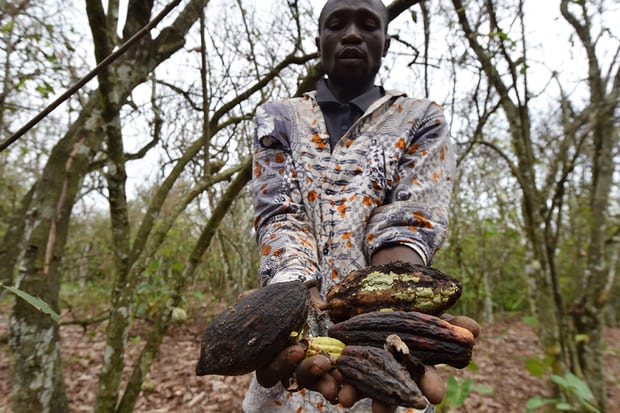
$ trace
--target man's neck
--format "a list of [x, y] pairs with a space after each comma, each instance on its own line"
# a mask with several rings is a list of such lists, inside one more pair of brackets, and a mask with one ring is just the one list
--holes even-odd
[[335, 98], [341, 103], [347, 103], [366, 92], [374, 86], [374, 80], [366, 84], [353, 87], [348, 85], [346, 86], [332, 82], [328, 77], [327, 81], [327, 85]]

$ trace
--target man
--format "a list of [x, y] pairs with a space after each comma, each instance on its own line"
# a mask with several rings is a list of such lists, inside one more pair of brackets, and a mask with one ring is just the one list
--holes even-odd
[[[257, 238], [261, 255], [260, 280], [262, 285], [291, 280], [316, 280], [318, 287], [310, 289], [313, 300], [322, 301], [328, 289], [350, 272], [371, 265], [400, 260], [428, 266], [445, 238], [455, 162], [447, 124], [440, 106], [428, 100], [408, 98], [399, 92], [385, 90], [373, 83], [391, 42], [387, 35], [388, 13], [381, 0], [328, 0], [319, 16], [319, 33], [316, 43], [327, 78], [318, 83], [317, 90], [299, 98], [265, 104], [257, 110], [254, 149], [254, 171], [253, 190]], [[258, 371], [243, 405], [245, 413], [294, 412], [393, 412], [397, 408], [365, 399], [350, 384], [339, 385], [329, 373], [309, 373], [316, 364], [311, 360], [301, 361], [296, 352], [288, 349], [267, 367]], [[429, 368], [419, 384], [430, 402], [440, 402], [446, 390], [434, 369]], [[279, 382], [292, 374], [294, 369], [303, 391], [287, 392]]]

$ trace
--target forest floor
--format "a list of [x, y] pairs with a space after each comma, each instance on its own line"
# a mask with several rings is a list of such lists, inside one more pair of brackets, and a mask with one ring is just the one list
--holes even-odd
[[[542, 357], [539, 343], [533, 329], [519, 318], [511, 317], [483, 327], [483, 333], [477, 341], [474, 356], [477, 369], [460, 371], [450, 368], [441, 369], [442, 374], [456, 376], [459, 384], [471, 379], [474, 385], [462, 405], [450, 412], [511, 413], [525, 412], [526, 401], [534, 396], [546, 397], [549, 386], [549, 379], [534, 377], [525, 367], [526, 360]], [[240, 404], [249, 381], [249, 376], [230, 377], [214, 376], [195, 377], [194, 371], [199, 351], [201, 332], [205, 325], [205, 320], [193, 320], [173, 327], [164, 341], [159, 354], [144, 385], [135, 412], [163, 413], [176, 412], [215, 412], [219, 413], [240, 412]], [[96, 393], [98, 376], [104, 345], [104, 324], [97, 324], [84, 329], [78, 326], [62, 326], [61, 331], [66, 388], [72, 412], [92, 412]], [[605, 364], [608, 386], [609, 412], [620, 412], [620, 329], [607, 329], [606, 336]], [[8, 345], [5, 339], [0, 345], [0, 412], [10, 412], [10, 383]], [[130, 363], [135, 359], [144, 343], [141, 330], [134, 330], [130, 335], [128, 354]], [[8, 333], [6, 306], [0, 313], [0, 338]], [[130, 372], [126, 367], [125, 376]]]

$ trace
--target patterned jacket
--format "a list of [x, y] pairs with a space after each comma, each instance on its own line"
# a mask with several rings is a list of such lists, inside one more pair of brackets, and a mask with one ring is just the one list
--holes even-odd
[[[446, 236], [449, 203], [455, 166], [455, 157], [442, 107], [428, 100], [408, 98], [401, 93], [388, 91], [385, 96], [374, 102], [361, 117], [331, 149], [323, 117], [313, 91], [303, 97], [265, 104], [257, 110], [254, 149], [254, 168], [253, 191], [255, 211], [255, 227], [261, 256], [260, 275], [261, 284], [297, 279], [318, 279], [323, 296], [331, 286], [351, 271], [367, 266], [374, 251], [388, 245], [401, 244], [412, 247], [428, 265]], [[370, 401], [365, 399], [346, 409], [328, 404], [319, 393], [306, 391], [289, 393], [280, 384], [270, 389], [262, 388], [254, 378], [243, 403], [244, 413], [300, 412], [371, 412]], [[398, 413], [413, 412], [412, 409], [399, 408]]]
[[261, 258], [259, 277], [262, 285], [293, 279], [318, 279], [323, 296], [331, 286], [352, 271], [367, 266], [373, 253], [384, 246], [402, 244], [413, 248], [428, 265], [446, 236], [453, 175], [455, 171], [455, 158], [447, 124], [441, 106], [429, 100], [408, 98], [402, 93], [387, 90], [385, 96], [375, 101], [332, 149], [323, 117], [313, 91], [303, 97], [268, 103], [257, 109], [254, 148], [254, 168], [253, 191], [255, 214], [255, 226]]

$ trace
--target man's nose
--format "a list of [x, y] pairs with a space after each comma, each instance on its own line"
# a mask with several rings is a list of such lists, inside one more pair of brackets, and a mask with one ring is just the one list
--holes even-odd
[[359, 28], [354, 24], [350, 24], [347, 28], [342, 38], [342, 42], [345, 43], [358, 43], [362, 41], [362, 37]]

